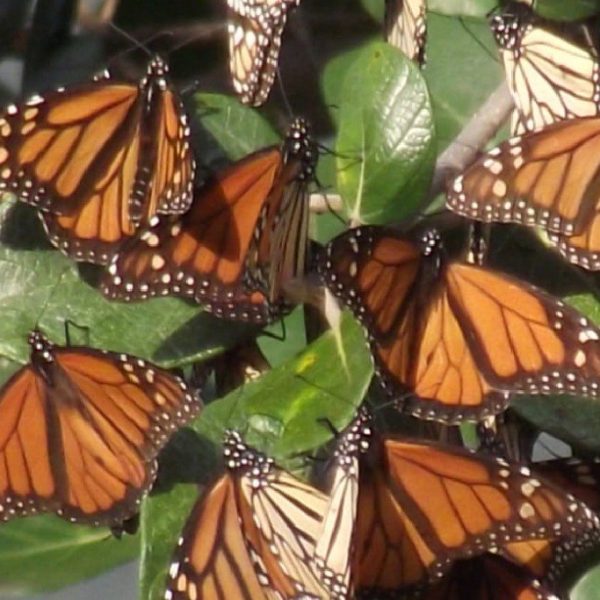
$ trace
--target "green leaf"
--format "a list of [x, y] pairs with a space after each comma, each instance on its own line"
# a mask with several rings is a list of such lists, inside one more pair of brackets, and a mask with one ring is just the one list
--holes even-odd
[[361, 3], [365, 11], [371, 15], [375, 20], [379, 21], [383, 21], [384, 13], [384, 3], [380, 0], [361, 0]]
[[468, 20], [462, 20], [429, 13], [428, 26], [427, 66], [423, 71], [431, 96], [437, 136], [439, 144], [438, 151], [443, 150], [456, 136], [481, 105], [500, 84], [504, 77], [504, 72], [497, 58], [498, 52], [487, 22]]
[[535, 11], [540, 15], [547, 18], [563, 21], [574, 21], [588, 18], [600, 12], [600, 1], [596, 0], [570, 0], [568, 3], [563, 0], [537, 0], [534, 4]]
[[338, 154], [338, 187], [350, 219], [358, 223], [390, 223], [412, 214], [421, 201], [429, 185], [434, 159], [434, 138], [431, 109], [427, 89], [419, 71], [400, 51], [383, 42], [376, 42], [362, 49], [360, 55], [348, 71], [343, 84], [338, 137], [336, 149]]
[[261, 148], [280, 143], [281, 138], [267, 121], [256, 111], [242, 104], [236, 98], [219, 94], [200, 93], [195, 95], [196, 111], [202, 127], [213, 139], [209, 140], [202, 136], [198, 144], [207, 155], [206, 146], [217, 144], [230, 159], [237, 160]]
[[91, 265], [79, 266], [42, 242], [32, 242], [33, 246], [22, 247], [29, 242], [32, 230], [39, 230], [39, 224], [33, 210], [24, 205], [5, 202], [0, 206], [0, 279], [0, 306], [4, 317], [0, 322], [0, 356], [21, 363], [27, 362], [29, 355], [27, 336], [31, 329], [38, 327], [59, 343], [65, 343], [65, 321], [69, 320], [87, 331], [88, 345], [118, 352], [128, 352], [168, 366], [182, 365], [195, 359], [208, 356], [220, 351], [242, 335], [246, 335], [253, 329], [248, 326], [221, 321], [201, 311], [198, 306], [176, 298], [163, 298], [140, 303], [125, 304], [106, 300], [94, 285], [100, 271]]
[[429, 11], [435, 13], [453, 16], [461, 16], [478, 17], [483, 18], [499, 5], [498, 0], [428, 0], [427, 5]]
[[142, 512], [144, 551], [142, 558], [141, 598], [155, 600], [163, 597], [166, 569], [182, 525], [198, 493], [197, 482], [206, 485], [216, 474], [215, 448], [219, 448], [225, 428], [234, 428], [241, 431], [248, 443], [281, 461], [297, 459], [298, 455], [311, 451], [331, 438], [331, 430], [318, 420], [326, 419], [339, 431], [351, 420], [367, 389], [372, 375], [372, 365], [361, 328], [350, 315], [345, 315], [340, 332], [342, 353], [338, 349], [335, 333], [328, 332], [309, 346], [297, 357], [219, 400], [208, 405], [192, 426], [197, 436], [189, 428], [178, 435], [165, 453], [162, 466], [173, 486], [147, 499]]
[[0, 597], [4, 598], [10, 595], [52, 591], [78, 581], [92, 577], [133, 559], [139, 554], [140, 536], [124, 535], [119, 541], [105, 528], [91, 528], [80, 525], [74, 525], [52, 515], [44, 515], [15, 520], [1, 525], [0, 532]]
[[338, 55], [329, 61], [325, 67], [320, 81], [321, 87], [329, 113], [334, 123], [339, 123], [340, 106], [342, 105], [344, 97], [343, 84], [348, 72], [361, 56], [364, 51], [365, 45]]

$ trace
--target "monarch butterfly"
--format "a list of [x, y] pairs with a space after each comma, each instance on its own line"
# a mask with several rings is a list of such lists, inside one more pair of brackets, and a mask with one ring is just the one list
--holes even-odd
[[582, 26], [570, 26], [570, 31], [555, 32], [550, 22], [534, 15], [529, 2], [508, 2], [500, 14], [491, 17], [491, 28], [497, 42], [504, 65], [508, 85], [515, 102], [516, 108], [513, 114], [512, 134], [537, 130], [557, 121], [577, 117], [594, 116], [599, 113], [600, 85], [597, 50], [591, 40], [591, 34]]
[[417, 417], [453, 423], [466, 419], [478, 420], [505, 409], [510, 392], [540, 394], [564, 393], [597, 396], [600, 380], [600, 332], [584, 317], [560, 301], [526, 283], [481, 267], [446, 260], [438, 234], [433, 231], [425, 231], [418, 245], [394, 230], [370, 226], [349, 230], [329, 243], [317, 261], [319, 272], [332, 293], [351, 309], [367, 330], [378, 379], [387, 393], [399, 401], [403, 408]]
[[224, 441], [224, 453], [227, 471], [194, 506], [181, 535], [170, 567], [165, 600], [193, 600], [197, 598], [225, 599], [242, 598], [257, 600], [268, 598], [299, 599], [328, 598], [312, 568], [314, 548], [327, 498], [322, 493], [275, 466], [273, 461], [244, 444], [237, 432], [227, 432]]
[[506, 560], [488, 553], [474, 558], [455, 562], [447, 575], [440, 581], [426, 588], [413, 592], [409, 592], [400, 597], [405, 600], [462, 600], [466, 598], [473, 598], [477, 600], [558, 600], [560, 599], [538, 580], [533, 578], [526, 570]]
[[201, 405], [181, 379], [141, 359], [129, 355], [100, 351], [85, 347], [62, 347], [54, 345], [38, 331], [30, 333], [31, 362], [14, 374], [0, 391], [0, 522], [39, 512], [55, 512], [64, 519], [98, 525], [119, 526], [136, 513], [142, 496], [153, 483], [156, 470], [156, 456], [173, 432], [191, 419]]
[[553, 484], [532, 474], [527, 468], [472, 453], [463, 449], [436, 444], [384, 437], [373, 439], [371, 451], [361, 460], [352, 572], [355, 586], [360, 590], [390, 590], [423, 584], [428, 580], [440, 577], [447, 571], [452, 561], [505, 547], [588, 534], [598, 530], [600, 522], [595, 514], [583, 503]]
[[426, 14], [426, 0], [386, 0], [385, 7], [385, 37], [387, 41], [402, 51], [407, 57], [421, 65], [425, 63], [425, 48], [427, 31]]
[[[342, 438], [336, 455], [334, 484], [322, 528], [328, 542], [321, 547], [330, 552], [321, 554], [331, 565], [338, 564], [343, 549], [350, 548], [350, 587], [355, 589], [358, 597], [379, 597], [403, 589], [409, 591], [442, 577], [449, 569], [453, 561], [492, 551], [510, 554], [516, 560], [531, 561], [534, 548], [542, 548], [553, 540], [598, 536], [600, 525], [598, 518], [586, 505], [550, 482], [535, 476], [527, 468], [451, 446], [381, 435], [371, 430], [367, 413], [361, 412]], [[317, 568], [324, 561], [317, 559]]]
[[191, 210], [180, 218], [154, 218], [150, 227], [123, 248], [110, 265], [102, 290], [108, 297], [131, 301], [159, 295], [174, 294], [191, 297], [218, 316], [264, 323], [277, 317], [285, 307], [282, 287], [286, 281], [302, 274], [306, 264], [308, 219], [308, 184], [314, 173], [317, 154], [306, 124], [301, 118], [292, 123], [283, 146], [263, 149], [245, 158], [219, 173], [214, 181], [198, 193]]
[[600, 180], [597, 167], [600, 142], [600, 118], [589, 117], [558, 122], [539, 131], [512, 138], [486, 153], [453, 181], [447, 191], [447, 205], [452, 211], [469, 218], [486, 222], [514, 222], [529, 226], [539, 226], [550, 232], [550, 239], [570, 262], [591, 270], [600, 270]]
[[289, 11], [300, 4], [300, 0], [227, 0], [229, 8], [229, 23], [228, 28], [230, 63], [230, 68], [234, 89], [244, 103], [260, 107], [267, 99], [276, 75], [282, 35]]
[[50, 239], [59, 249], [76, 259], [106, 264], [123, 239], [132, 236], [139, 224], [147, 222], [156, 212], [184, 213], [191, 203], [194, 172], [194, 164], [189, 141], [190, 132], [185, 111], [167, 79], [168, 67], [158, 56], [149, 62], [146, 76], [137, 84], [127, 83], [98, 78], [90, 83], [59, 89], [44, 96], [36, 95], [21, 105], [10, 105], [0, 116], [0, 190], [12, 191], [22, 200], [42, 210], [41, 217]]

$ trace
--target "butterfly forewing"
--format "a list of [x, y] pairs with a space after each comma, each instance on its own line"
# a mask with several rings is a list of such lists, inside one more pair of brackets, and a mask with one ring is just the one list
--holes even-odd
[[194, 600], [200, 598], [212, 598], [216, 600], [228, 600], [233, 597], [248, 600], [265, 600], [265, 594], [249, 555], [246, 544], [246, 535], [242, 528], [235, 497], [234, 482], [228, 475], [224, 475], [208, 491], [204, 497], [197, 502], [190, 515], [179, 539], [169, 571], [165, 600]]
[[449, 447], [387, 438], [380, 442], [379, 451], [383, 461], [380, 466], [361, 465], [354, 571], [356, 584], [360, 588], [388, 590], [410, 585], [419, 585], [446, 572], [452, 560], [490, 551], [512, 542], [582, 535], [597, 530], [600, 524], [595, 514], [584, 504], [547, 481], [533, 476], [528, 469]]
[[598, 393], [600, 382], [600, 331], [585, 317], [564, 303], [529, 284], [483, 268], [465, 264], [451, 263], [446, 272], [446, 277], [449, 302], [464, 332], [469, 332], [469, 344], [481, 370], [489, 382], [498, 387], [524, 393], [541, 394], [565, 393], [595, 397]]
[[303, 276], [307, 263], [309, 212], [308, 186], [314, 176], [318, 154], [316, 147], [311, 138], [309, 125], [302, 119], [297, 117], [290, 126], [282, 149], [283, 161], [272, 189], [261, 211], [248, 252], [245, 280], [250, 289], [259, 289], [272, 302], [283, 294], [283, 287], [287, 281]]
[[0, 454], [3, 458], [0, 473], [0, 494], [1, 516], [4, 520], [40, 511], [53, 511], [70, 520], [95, 524], [118, 524], [135, 513], [142, 497], [154, 480], [157, 454], [173, 432], [190, 420], [200, 407], [199, 401], [179, 378], [151, 364], [132, 356], [98, 351], [81, 347], [68, 348], [56, 347], [36, 332], [31, 335], [32, 364], [23, 368], [5, 385], [0, 396], [0, 415], [3, 415], [0, 436]]
[[246, 446], [237, 432], [227, 432], [224, 443], [227, 472], [196, 505], [183, 531], [169, 573], [165, 599], [226, 598], [265, 598], [275, 600], [310, 599], [325, 600], [328, 596], [311, 568], [315, 542], [326, 501], [323, 494], [275, 466], [272, 460]]
[[235, 91], [244, 103], [256, 106], [263, 104], [268, 97], [277, 72], [281, 39], [289, 10], [299, 4], [300, 0], [228, 0], [229, 12], [228, 34], [229, 38], [230, 70]]
[[592, 33], [583, 25], [563, 25], [563, 32], [555, 31], [552, 23], [535, 16], [530, 7], [522, 2], [509, 2], [502, 12], [491, 17], [491, 27], [497, 41], [503, 61], [508, 84], [516, 106], [513, 119], [513, 133], [538, 130], [559, 120], [597, 115], [600, 96], [598, 57], [597, 51], [592, 41]]
[[385, 0], [385, 37], [388, 42], [401, 50], [407, 57], [421, 65], [425, 63], [425, 47], [427, 31], [426, 14], [426, 0]]
[[189, 129], [183, 108], [167, 80], [167, 65], [156, 56], [149, 62], [147, 75], [137, 84], [114, 82], [109, 78], [52, 92], [44, 96], [35, 96], [22, 105], [10, 105], [0, 119], [0, 189], [14, 192], [18, 198], [41, 209], [41, 217], [52, 243], [72, 258], [103, 264], [108, 263], [122, 241], [133, 235], [138, 225], [147, 222], [157, 212], [184, 212], [190, 204], [194, 173], [194, 163], [189, 142]]

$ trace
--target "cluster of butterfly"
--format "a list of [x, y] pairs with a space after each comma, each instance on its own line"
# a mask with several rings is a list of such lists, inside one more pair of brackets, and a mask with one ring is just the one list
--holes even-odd
[[[307, 123], [296, 118], [281, 146], [262, 149], [229, 166], [196, 190], [188, 119], [161, 59], [153, 58], [138, 85], [104, 77], [8, 107], [0, 117], [0, 188], [35, 206], [53, 244], [72, 258], [108, 265], [101, 289], [107, 297], [130, 301], [171, 294], [192, 298], [220, 317], [267, 324], [290, 308], [285, 286], [314, 265], [323, 283], [364, 324], [380, 384], [399, 409], [416, 417], [453, 424], [501, 414], [513, 394], [600, 395], [600, 330], [572, 307], [528, 284], [482, 266], [449, 259], [435, 230], [413, 235], [378, 226], [361, 226], [340, 235], [308, 257], [308, 193], [318, 154]], [[438, 598], [472, 597], [525, 600], [554, 598], [548, 587], [567, 559], [600, 540], [600, 523], [594, 511], [600, 507], [596, 463], [537, 465], [540, 476], [504, 460], [428, 442], [411, 441], [377, 432], [363, 410], [347, 430], [338, 434], [327, 467], [316, 487], [298, 480], [229, 431], [224, 439], [225, 472], [197, 502], [182, 533], [168, 576], [166, 599], [411, 597]], [[50, 510], [69, 520], [118, 527], [134, 514], [155, 477], [157, 455], [172, 434], [200, 411], [201, 399], [178, 377], [138, 358], [79, 347], [57, 347], [36, 330], [30, 335], [31, 359], [0, 391], [0, 520]], [[545, 227], [570, 260], [590, 269], [598, 268], [596, 139], [600, 128], [598, 62], [593, 46], [567, 41], [523, 3], [511, 2], [491, 19], [516, 101], [515, 136], [476, 162], [449, 186], [448, 207], [470, 218], [485, 221], [511, 221]], [[231, 0], [231, 63], [236, 89], [246, 103], [261, 104], [273, 82], [286, 14], [298, 0]], [[425, 2], [387, 2], [387, 38], [420, 63], [425, 58]]]

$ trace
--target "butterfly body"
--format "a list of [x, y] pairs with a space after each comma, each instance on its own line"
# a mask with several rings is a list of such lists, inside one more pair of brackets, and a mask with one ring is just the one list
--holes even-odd
[[140, 359], [126, 355], [104, 352], [82, 347], [66, 348], [52, 344], [38, 330], [30, 334], [31, 363], [18, 371], [5, 385], [0, 394], [0, 521], [37, 512], [54, 512], [66, 519], [98, 525], [117, 526], [137, 512], [141, 498], [151, 485], [156, 474], [156, 455], [174, 431], [191, 419], [201, 405], [180, 379]]
[[128, 301], [169, 294], [191, 297], [218, 316], [256, 322], [270, 321], [286, 310], [282, 292], [286, 279], [301, 275], [305, 269], [308, 219], [308, 182], [314, 171], [315, 151], [304, 122], [298, 119], [292, 125], [283, 145], [257, 151], [220, 172], [198, 195], [191, 209], [181, 217], [156, 217], [151, 224], [116, 256], [109, 268], [108, 278], [102, 285], [103, 294]]
[[34, 97], [22, 105], [10, 105], [0, 117], [0, 189], [12, 192], [21, 200], [41, 210], [40, 216], [52, 243], [73, 258], [103, 264], [109, 261], [118, 245], [157, 212], [185, 213], [191, 201], [195, 166], [189, 142], [190, 132], [182, 105], [167, 80], [168, 67], [158, 56], [149, 61], [147, 73], [137, 85], [103, 78]]
[[378, 227], [361, 227], [338, 236], [326, 247], [325, 254], [318, 263], [318, 269], [331, 292], [349, 307], [367, 330], [378, 379], [386, 392], [406, 410], [419, 417], [453, 422], [464, 418], [479, 420], [506, 408], [510, 392], [540, 394], [565, 393], [597, 396], [600, 379], [600, 331], [584, 317], [558, 300], [528, 284], [484, 268], [449, 260], [440, 251], [436, 235], [426, 234], [424, 243], [418, 244], [392, 230]]

